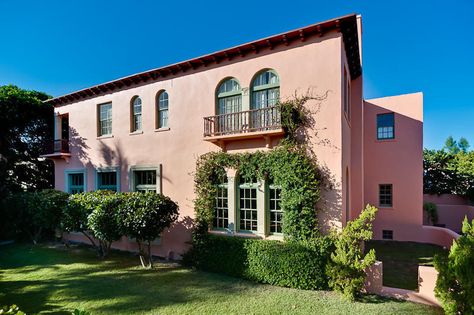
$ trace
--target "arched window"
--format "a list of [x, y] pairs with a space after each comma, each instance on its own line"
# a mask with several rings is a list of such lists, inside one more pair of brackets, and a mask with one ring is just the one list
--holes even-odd
[[252, 82], [251, 88], [250, 121], [250, 130], [255, 131], [263, 131], [281, 127], [281, 116], [279, 110], [276, 106], [279, 100], [280, 89], [279, 82], [279, 78], [276, 72], [272, 70], [265, 70], [265, 71], [258, 73]]
[[254, 79], [252, 83], [252, 88], [251, 109], [260, 109], [275, 106], [279, 100], [280, 88], [279, 82], [279, 78], [276, 72], [272, 70], [267, 70], [258, 74]]
[[217, 122], [218, 133], [222, 134], [225, 133], [230, 133], [241, 129], [242, 121], [240, 115], [234, 115], [234, 113], [242, 112], [242, 91], [239, 82], [233, 78], [228, 78], [219, 85], [217, 92], [217, 107], [216, 109], [218, 117]]
[[131, 109], [132, 113], [131, 120], [131, 132], [139, 131], [142, 130], [142, 103], [141, 98], [137, 96], [132, 100]]
[[157, 123], [156, 129], [163, 128], [167, 128], [168, 126], [168, 120], [169, 100], [168, 93], [165, 91], [163, 91], [158, 95], [157, 100], [157, 115], [156, 119]]

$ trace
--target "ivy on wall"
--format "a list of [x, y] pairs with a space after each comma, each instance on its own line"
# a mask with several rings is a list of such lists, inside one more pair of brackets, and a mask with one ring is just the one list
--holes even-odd
[[[322, 100], [321, 96], [317, 98], [309, 96], [298, 97], [295, 95], [294, 99], [279, 103], [285, 137], [276, 148], [268, 151], [258, 151], [251, 153], [242, 153], [210, 152], [198, 157], [195, 176], [195, 190], [196, 194], [195, 207], [197, 227], [196, 233], [206, 233], [213, 220], [217, 184], [221, 183], [226, 173], [225, 168], [231, 168], [237, 170], [237, 175], [245, 181], [264, 180], [272, 180], [274, 184], [281, 187], [281, 207], [284, 213], [283, 230], [286, 239], [301, 240], [313, 238], [318, 235], [318, 228], [316, 210], [316, 204], [320, 197], [320, 189], [322, 178], [321, 173], [318, 168], [304, 141], [305, 130], [312, 122], [309, 111], [303, 104], [312, 99]], [[298, 136], [303, 134], [303, 138]]]

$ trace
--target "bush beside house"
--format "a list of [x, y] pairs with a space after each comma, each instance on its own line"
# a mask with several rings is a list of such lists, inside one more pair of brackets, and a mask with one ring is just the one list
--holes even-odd
[[205, 233], [195, 236], [193, 247], [184, 257], [185, 264], [194, 266], [203, 270], [231, 275], [269, 284], [293, 288], [318, 290], [330, 288], [343, 292], [352, 301], [362, 289], [365, 279], [364, 269], [375, 261], [375, 252], [373, 251], [364, 256], [362, 248], [363, 241], [372, 237], [371, 223], [375, 217], [377, 209], [369, 205], [362, 212], [359, 218], [349, 223], [340, 234], [327, 236], [320, 236], [303, 241], [290, 241], [286, 242], [237, 237], [214, 235]]
[[438, 255], [435, 258], [435, 266], [439, 273], [435, 290], [436, 297], [440, 300], [446, 314], [474, 314], [474, 219], [470, 224], [465, 217], [462, 229], [463, 235], [455, 241], [450, 250], [448, 257]]
[[2, 220], [8, 220], [10, 232], [8, 236], [19, 239], [29, 238], [35, 244], [46, 238], [51, 238], [59, 224], [61, 219], [61, 214], [67, 203], [68, 194], [60, 191], [49, 189], [33, 192], [23, 192], [15, 194], [6, 199], [3, 206], [5, 210], [2, 214]]

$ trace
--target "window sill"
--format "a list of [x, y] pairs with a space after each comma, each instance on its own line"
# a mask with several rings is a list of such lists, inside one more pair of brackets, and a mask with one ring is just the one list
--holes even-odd
[[394, 210], [396, 209], [392, 206], [379, 206], [377, 207], [381, 210]]
[[262, 236], [252, 232], [229, 232], [225, 230], [211, 229], [213, 230], [209, 230], [209, 233], [214, 235], [218, 235], [232, 237], [254, 238], [262, 238]]
[[143, 131], [141, 130], [136, 130], [138, 131], [130, 132], [129, 135], [138, 135], [143, 134]]
[[171, 129], [168, 127], [163, 127], [165, 128], [160, 128], [153, 130], [156, 132], [170, 131], [169, 130]]
[[114, 138], [114, 136], [112, 135], [104, 135], [103, 136], [99, 136], [98, 135], [97, 140], [107, 139], [110, 138]]
[[393, 138], [391, 139], [376, 139], [375, 141], [376, 143], [385, 142], [397, 142], [397, 139]]

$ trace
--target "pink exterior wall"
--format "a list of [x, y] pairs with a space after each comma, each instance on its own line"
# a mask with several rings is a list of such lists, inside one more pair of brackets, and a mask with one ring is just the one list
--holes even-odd
[[467, 199], [461, 196], [452, 194], [444, 194], [440, 195], [432, 194], [423, 194], [424, 202], [429, 202], [434, 203], [438, 205], [468, 205], [469, 203]]
[[[474, 219], [474, 206], [468, 205], [468, 201], [461, 196], [449, 194], [437, 195], [432, 195], [424, 194], [424, 202], [431, 202], [437, 205], [438, 220], [437, 224], [443, 225], [447, 228], [457, 233], [461, 232], [463, 219], [466, 218], [470, 221]], [[431, 225], [427, 216], [424, 212], [424, 225]]]
[[[328, 93], [326, 99], [321, 103], [319, 112], [314, 117], [317, 125], [311, 132], [311, 144], [320, 164], [328, 170], [334, 189], [324, 192], [319, 206], [328, 210], [319, 218], [325, 227], [340, 227], [342, 222], [340, 190], [343, 173], [341, 163], [342, 149], [341, 118], [341, 50], [342, 42], [340, 33], [333, 32], [325, 35], [272, 50], [207, 67], [205, 71], [189, 71], [184, 74], [173, 76], [140, 86], [62, 106], [55, 108], [58, 114], [69, 113], [71, 157], [69, 161], [56, 160], [55, 172], [56, 188], [65, 190], [65, 170], [87, 168], [87, 191], [95, 190], [94, 167], [119, 166], [121, 173], [121, 191], [129, 191], [129, 167], [135, 165], [162, 166], [162, 192], [178, 202], [180, 209], [180, 218], [178, 223], [163, 235], [161, 245], [154, 249], [156, 255], [166, 256], [170, 250], [178, 254], [183, 253], [190, 238], [194, 211], [193, 173], [197, 157], [206, 152], [219, 150], [218, 146], [203, 140], [203, 116], [215, 115], [215, 92], [218, 85], [225, 77], [236, 77], [243, 89], [248, 88], [254, 75], [261, 70], [268, 68], [275, 70], [280, 78], [280, 91], [282, 99], [290, 98], [296, 92], [301, 94], [311, 89], [314, 95]], [[163, 88], [169, 93], [169, 130], [155, 131], [155, 97]], [[97, 104], [112, 102], [112, 138], [97, 138]], [[143, 105], [143, 133], [130, 135], [130, 100], [137, 95], [141, 97]], [[232, 142], [227, 145], [227, 152], [266, 150], [264, 139]], [[316, 110], [316, 102], [307, 104]], [[250, 96], [243, 94], [244, 101]]]
[[[419, 237], [418, 232], [423, 221], [422, 213], [423, 197], [423, 165], [422, 161], [423, 139], [423, 98], [422, 93], [409, 94], [368, 100], [364, 102], [364, 151], [363, 155], [364, 163], [364, 196], [365, 204], [379, 205], [379, 184], [393, 184], [393, 208], [380, 208], [374, 223], [374, 239], [382, 239], [382, 230], [393, 230], [393, 239], [403, 241], [417, 241]], [[395, 112], [395, 140], [377, 140], [377, 114], [388, 113]]]
[[[67, 161], [56, 159], [55, 176], [57, 189], [65, 190], [65, 171], [87, 169], [87, 191], [95, 190], [94, 168], [119, 166], [121, 192], [130, 190], [130, 166], [161, 166], [161, 181], [162, 193], [177, 201], [180, 207], [180, 219], [161, 239], [161, 244], [154, 247], [154, 254], [167, 257], [171, 252], [178, 256], [187, 249], [193, 226], [194, 208], [193, 174], [198, 156], [221, 148], [203, 139], [203, 117], [216, 114], [216, 88], [223, 79], [234, 77], [239, 81], [243, 91], [242, 110], [250, 103], [249, 87], [254, 76], [263, 69], [273, 69], [278, 73], [280, 80], [280, 97], [284, 100], [290, 98], [296, 93], [301, 95], [309, 91], [315, 96], [328, 94], [322, 102], [310, 101], [307, 105], [312, 113], [315, 124], [308, 132], [310, 149], [315, 153], [328, 181], [318, 205], [318, 217], [322, 231], [341, 228], [348, 220], [355, 218], [367, 203], [378, 206], [378, 184], [393, 183], [395, 205], [390, 209], [380, 209], [374, 224], [374, 239], [381, 239], [383, 229], [393, 230], [395, 240], [428, 240], [424, 237], [436, 232], [422, 232], [423, 213], [422, 208], [422, 148], [423, 102], [421, 93], [411, 94], [363, 101], [363, 77], [359, 76], [350, 82], [350, 115], [343, 112], [343, 70], [349, 65], [340, 32], [332, 31], [321, 37], [311, 37], [304, 41], [293, 41], [287, 46], [278, 46], [271, 50], [265, 50], [204, 67], [165, 77], [152, 82], [56, 107], [56, 114], [69, 114], [71, 158]], [[376, 114], [395, 111], [395, 140], [376, 141]], [[169, 93], [169, 129], [155, 130], [155, 103], [157, 94], [164, 89]], [[112, 101], [112, 137], [97, 138], [97, 105]], [[142, 99], [143, 133], [130, 134], [130, 102], [135, 95]], [[268, 149], [263, 138], [227, 142], [226, 149], [230, 153]], [[126, 239], [113, 245], [119, 249], [134, 250]], [[361, 20], [358, 16], [359, 47], [361, 44]], [[273, 138], [272, 145], [278, 144], [279, 138]]]

